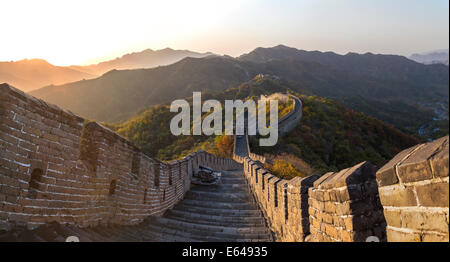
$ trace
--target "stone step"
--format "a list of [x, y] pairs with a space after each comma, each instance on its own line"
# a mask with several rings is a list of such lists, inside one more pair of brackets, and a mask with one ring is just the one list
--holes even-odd
[[196, 213], [189, 212], [178, 210], [170, 210], [164, 217], [176, 219], [187, 222], [197, 223], [204, 224], [221, 226], [242, 227], [260, 226], [264, 226], [265, 224], [264, 218], [260, 216], [245, 216], [241, 217], [233, 216], [227, 216], [207, 215]]
[[82, 242], [86, 242], [86, 238], [88, 242], [113, 242], [113, 240], [111, 238], [104, 235], [100, 234], [98, 230], [91, 229], [89, 232], [83, 231], [73, 235], [79, 237], [81, 243]]
[[235, 193], [225, 193], [225, 194], [218, 192], [202, 192], [188, 191], [186, 194], [185, 198], [190, 199], [214, 200], [216, 201], [223, 202], [248, 202], [253, 200], [253, 196], [248, 193], [249, 192]]
[[113, 233], [113, 229], [109, 227], [105, 226], [96, 226], [98, 227], [93, 227], [91, 230], [96, 233], [98, 237], [105, 239], [104, 241], [108, 242], [112, 242], [115, 240], [112, 240], [116, 234], [117, 233]]
[[241, 203], [229, 202], [231, 203], [221, 202], [203, 200], [185, 199], [181, 202], [184, 205], [197, 207], [201, 207], [218, 209], [222, 209], [243, 210], [253, 210], [258, 209], [258, 205], [254, 202], [252, 202], [248, 203], [248, 202]]
[[245, 178], [244, 174], [237, 172], [229, 172], [225, 173], [222, 173], [222, 178], [225, 179], [241, 179]]
[[263, 226], [257, 227], [235, 227], [208, 225], [186, 222], [164, 217], [154, 219], [159, 223], [165, 225], [169, 225], [174, 228], [178, 228], [184, 231], [199, 230], [203, 232], [214, 233], [228, 234], [232, 235], [239, 234], [264, 234], [268, 233], [268, 229]]
[[143, 241], [143, 239], [141, 231], [144, 229], [139, 226], [136, 226], [132, 228], [126, 226], [122, 226], [120, 227], [116, 227], [113, 231], [115, 241], [139, 242]]
[[229, 216], [241, 217], [250, 216], [263, 216], [262, 212], [260, 210], [256, 209], [252, 209], [244, 210], [246, 209], [237, 210], [229, 209], [213, 208], [194, 206], [190, 206], [183, 203], [181, 203], [175, 207], [174, 210], [179, 210], [194, 213], [202, 214], [206, 215]]
[[[182, 240], [186, 240], [186, 242], [197, 242], [206, 241], [204, 236], [201, 236], [193, 234], [189, 232], [180, 231], [180, 230], [172, 228], [168, 226], [162, 225], [152, 224], [148, 226], [148, 231], [150, 231], [164, 241], [170, 241], [176, 239], [181, 241]], [[164, 229], [160, 228], [164, 227]]]
[[200, 240], [195, 240], [191, 238], [181, 236], [177, 235], [172, 235], [167, 233], [163, 233], [157, 232], [153, 229], [151, 227], [147, 227], [145, 231], [142, 235], [143, 237], [143, 241], [152, 242], [200, 242]]
[[242, 186], [243, 190], [245, 188], [243, 187], [248, 188], [247, 182], [245, 180], [241, 181], [237, 181], [233, 179], [234, 180], [222, 180], [220, 184], [221, 185], [226, 187], [231, 186], [238, 185]]
[[24, 231], [17, 235], [17, 241], [20, 242], [46, 242], [46, 240], [37, 234], [30, 232]]
[[[245, 240], [243, 239], [230, 239], [221, 237], [203, 236], [199, 236], [194, 234], [183, 232], [182, 232], [168, 228], [163, 232], [158, 233], [154, 233], [159, 229], [159, 227], [152, 225], [150, 225], [148, 230], [153, 232], [152, 233], [152, 234], [156, 234], [160, 236], [160, 239], [157, 241], [166, 242], [178, 241], [189, 242], [236, 242], [234, 241], [241, 242], [245, 242]], [[184, 235], [179, 235], [182, 234]]]
[[231, 180], [235, 179], [237, 180], [241, 180], [245, 181], [245, 176], [242, 174], [240, 174], [222, 173], [222, 180], [226, 180], [230, 179]]
[[222, 241], [234, 241], [245, 240], [249, 241], [261, 239], [266, 239], [270, 238], [270, 233], [265, 227], [253, 228], [233, 228], [213, 226], [200, 225], [193, 223], [178, 221], [165, 218], [155, 218], [149, 225], [154, 232], [158, 230], [166, 234], [170, 234], [203, 241], [211, 241], [208, 239], [215, 238]]
[[213, 192], [228, 193], [226, 192], [233, 193], [240, 193], [240, 192], [244, 193], [248, 193], [249, 189], [247, 185], [237, 184], [219, 184], [221, 185], [213, 186], [199, 186], [191, 187], [190, 191], [195, 192]]
[[[204, 189], [196, 189], [190, 190], [190, 192], [197, 193], [218, 193], [222, 195], [223, 196], [238, 194], [244, 194], [248, 195], [244, 197], [248, 197], [250, 195], [249, 192], [251, 191], [247, 191], [243, 189], [231, 188], [224, 188], [216, 189], [210, 188], [206, 188]], [[212, 196], [215, 197], [217, 196]]]

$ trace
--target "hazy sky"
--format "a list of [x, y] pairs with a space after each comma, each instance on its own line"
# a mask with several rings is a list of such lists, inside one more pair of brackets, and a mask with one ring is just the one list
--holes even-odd
[[409, 55], [414, 52], [421, 52], [449, 47], [449, 0], [299, 0], [295, 1], [281, 0], [225, 0], [143, 1], [127, 0], [123, 1], [105, 0], [38, 0], [0, 0], [0, 61], [18, 60], [25, 58], [42, 58], [57, 65], [82, 64], [111, 59], [124, 54], [149, 48], [156, 50], [167, 47], [197, 51], [210, 51], [215, 53], [236, 56], [260, 46], [266, 47], [282, 44], [306, 50], [332, 51], [343, 53], [351, 51], [360, 53], [367, 52]]

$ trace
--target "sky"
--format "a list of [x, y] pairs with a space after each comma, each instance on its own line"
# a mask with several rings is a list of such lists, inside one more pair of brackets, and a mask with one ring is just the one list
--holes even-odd
[[149, 48], [155, 50], [167, 48], [180, 49], [236, 56], [249, 52], [257, 47], [269, 47], [281, 44], [306, 50], [332, 51], [342, 54], [349, 52], [363, 53], [367, 52], [389, 54], [409, 55], [413, 53], [448, 48], [449, 44], [449, 0], [327, 0], [188, 0], [141, 1], [133, 0], [46, 0], [34, 1], [17, 0], [11, 1], [0, 1], [0, 61], [9, 61], [27, 58], [41, 58], [57, 65], [88, 64], [112, 59], [127, 53], [140, 51]]

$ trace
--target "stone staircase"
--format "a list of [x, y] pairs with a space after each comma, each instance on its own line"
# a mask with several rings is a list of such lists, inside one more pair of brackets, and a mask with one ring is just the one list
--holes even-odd
[[221, 242], [244, 241], [258, 242], [263, 241], [273, 241], [273, 236], [266, 224], [264, 217], [249, 188], [241, 170], [237, 171], [222, 171], [222, 184], [214, 186], [192, 186], [191, 190], [187, 192], [184, 199], [171, 210], [167, 211], [162, 217], [151, 217], [139, 225], [133, 226], [100, 226], [89, 228], [79, 228], [74, 226], [62, 225], [55, 223], [44, 225], [34, 230], [29, 230], [17, 228], [12, 231], [0, 235], [0, 241], [64, 241], [69, 236], [77, 236], [82, 242], [89, 241], [101, 241], [105, 242], [114, 241], [181, 241], [190, 242], [213, 241]]
[[266, 224], [264, 217], [247, 186], [246, 181], [242, 174], [242, 171], [230, 171], [226, 172], [222, 172], [222, 183], [217, 186], [193, 186], [182, 201], [162, 217], [156, 217], [149, 219], [147, 225], [155, 235], [165, 238], [160, 240], [178, 241], [273, 241], [272, 235]]

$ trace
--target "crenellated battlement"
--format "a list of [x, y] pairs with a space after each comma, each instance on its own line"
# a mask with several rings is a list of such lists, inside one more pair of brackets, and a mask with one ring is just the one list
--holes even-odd
[[381, 241], [448, 241], [449, 237], [448, 225], [449, 207], [448, 136], [432, 142], [415, 146], [401, 152], [388, 163], [379, 169], [368, 162], [364, 162], [338, 172], [330, 172], [320, 176], [314, 175], [303, 178], [298, 177], [290, 180], [281, 179], [271, 174], [255, 156], [251, 157], [234, 156], [235, 161], [243, 163], [245, 175], [251, 189], [271, 228], [276, 233], [278, 241], [310, 241], [319, 242], [342, 241], [346, 242], [365, 241], [368, 237], [375, 236]]
[[233, 159], [243, 164], [245, 176], [256, 199], [278, 241], [350, 242], [363, 241], [373, 236], [380, 241], [449, 241], [449, 235], [449, 167], [448, 158], [449, 154], [448, 135], [432, 142], [418, 145], [401, 152], [385, 165], [379, 169], [367, 161], [337, 172], [330, 172], [320, 176], [314, 175], [304, 178], [298, 177], [290, 180], [280, 179], [264, 168], [265, 157], [250, 152], [247, 135], [239, 139], [235, 138], [235, 148]]

